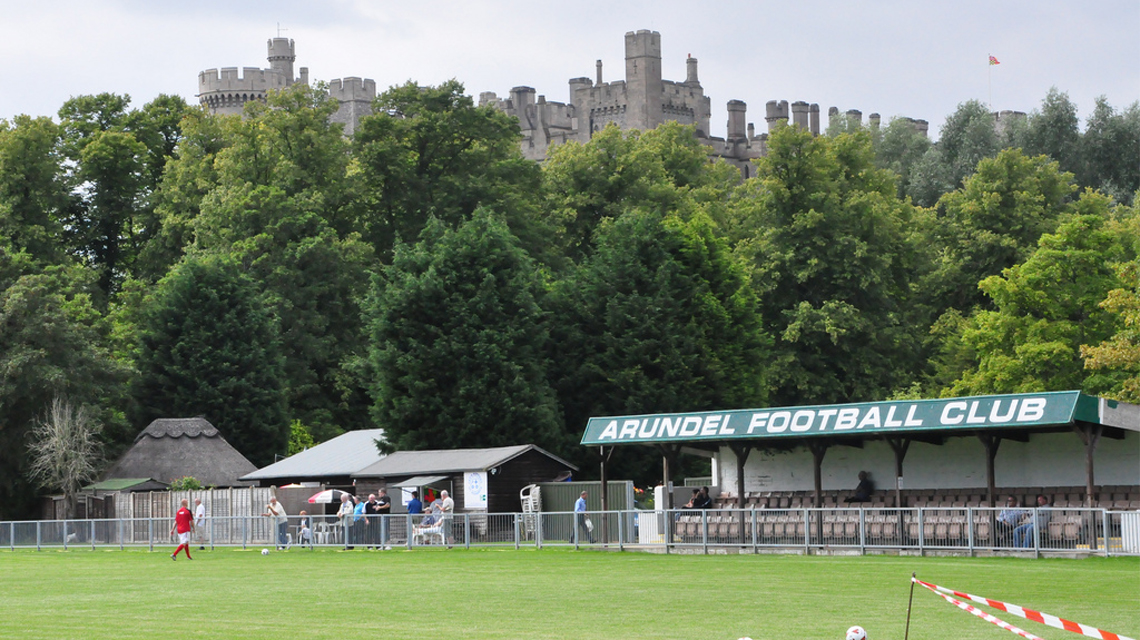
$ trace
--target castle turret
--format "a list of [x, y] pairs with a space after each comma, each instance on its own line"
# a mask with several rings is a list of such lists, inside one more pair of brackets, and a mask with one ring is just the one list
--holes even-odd
[[781, 101], [771, 100], [766, 103], [766, 115], [765, 119], [767, 123], [769, 134], [773, 131], [777, 123], [781, 120], [787, 121], [789, 116], [788, 101]]
[[600, 59], [596, 61], [596, 84], [601, 85], [603, 82], [603, 63]]
[[792, 120], [793, 124], [798, 128], [805, 130], [809, 130], [809, 104], [804, 101], [797, 101], [791, 104]]
[[698, 71], [698, 60], [690, 55], [686, 61], [686, 66], [687, 74], [685, 83], [687, 84], [699, 86]]
[[330, 81], [328, 88], [330, 98], [336, 99], [340, 104], [338, 111], [330, 117], [331, 121], [343, 123], [345, 135], [352, 136], [359, 123], [360, 119], [372, 113], [372, 103], [376, 95], [376, 84], [374, 80], [355, 77], [349, 77]]
[[914, 121], [914, 125], [916, 130], [924, 137], [928, 137], [929, 124], [927, 120], [919, 119]]
[[277, 37], [268, 40], [267, 46], [270, 68], [280, 73], [285, 80], [285, 85], [290, 87], [294, 82], [293, 64], [296, 59], [294, 41], [286, 38]]
[[729, 143], [746, 140], [746, 113], [747, 107], [745, 102], [738, 100], [732, 100], [727, 103], [727, 108], [729, 117], [727, 125], [727, 134], [726, 139]]
[[629, 110], [626, 121], [627, 127], [645, 130], [653, 129], [663, 122], [662, 101], [663, 90], [660, 34], [654, 31], [640, 30], [625, 33], [626, 83], [628, 95]]
[[810, 120], [810, 130], [813, 135], [820, 135], [820, 108], [818, 104], [812, 103], [809, 108]]

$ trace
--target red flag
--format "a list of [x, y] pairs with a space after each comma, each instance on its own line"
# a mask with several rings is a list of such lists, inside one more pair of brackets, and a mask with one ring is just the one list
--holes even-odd
[[992, 65], [991, 66], [1000, 64], [1000, 63], [995, 56], [990, 55], [989, 58], [989, 65]]

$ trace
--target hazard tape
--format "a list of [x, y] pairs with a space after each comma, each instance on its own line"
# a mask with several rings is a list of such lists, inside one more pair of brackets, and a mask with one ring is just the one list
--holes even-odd
[[[966, 610], [974, 608], [952, 598], [947, 594], [989, 606], [1035, 622], [1102, 640], [1134, 640], [1132, 638], [1067, 620], [1048, 614], [1011, 604], [957, 591], [922, 581], [912, 576], [912, 581], [921, 585], [947, 600]], [[1007, 626], [996, 618], [990, 617], [994, 623], [1027, 638], [1037, 638], [1012, 626]], [[975, 615], [985, 618], [988, 614], [978, 611]]]
[[930, 590], [937, 595], [945, 599], [959, 608], [1007, 630], [1017, 634], [1029, 640], [1043, 640], [1043, 639], [1031, 633], [1014, 626], [987, 613], [980, 610], [975, 607], [936, 590], [934, 586], [916, 579], [912, 577], [912, 580]]

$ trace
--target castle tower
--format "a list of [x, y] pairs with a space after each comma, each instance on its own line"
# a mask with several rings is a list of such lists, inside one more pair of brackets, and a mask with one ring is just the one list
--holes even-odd
[[285, 81], [285, 87], [294, 84], [294, 75], [293, 64], [296, 58], [294, 40], [278, 37], [267, 41], [269, 67], [282, 75]]
[[626, 84], [629, 111], [626, 120], [626, 127], [647, 130], [652, 129], [663, 123], [662, 103], [661, 98], [664, 88], [662, 79], [661, 41], [659, 32], [644, 30], [625, 33]]

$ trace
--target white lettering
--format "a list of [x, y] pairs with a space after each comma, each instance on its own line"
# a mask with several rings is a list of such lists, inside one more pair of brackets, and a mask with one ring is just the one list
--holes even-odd
[[967, 424], [982, 424], [986, 422], [985, 417], [976, 415], [977, 410], [979, 405], [979, 401], [975, 401], [971, 402], [969, 412], [966, 419]]
[[627, 437], [635, 438], [639, 424], [638, 420], [625, 420], [622, 425], [618, 438], [621, 439]]
[[914, 419], [914, 415], [917, 409], [917, 405], [909, 405], [907, 416], [904, 422], [904, 426], [910, 427], [915, 426], [922, 426], [924, 421], [920, 420]]
[[718, 415], [706, 416], [700, 431], [700, 435], [705, 436], [715, 436], [719, 422], [722, 416]]
[[670, 437], [677, 437], [681, 422], [681, 418], [677, 417], [675, 420], [666, 416], [662, 421], [661, 429], [658, 434], [658, 438], [664, 435]]
[[767, 430], [770, 433], [781, 433], [786, 430], [791, 417], [790, 412], [784, 411], [780, 411], [772, 414]]
[[613, 420], [608, 423], [599, 437], [599, 440], [610, 439], [617, 439], [618, 435], [617, 428], [617, 421]]
[[820, 430], [822, 431], [826, 429], [829, 419], [833, 416], [837, 414], [837, 410], [833, 409], [825, 409], [818, 411], [818, 415], [821, 419]]
[[902, 422], [898, 420], [893, 420], [893, 417], [896, 411], [897, 407], [896, 405], [889, 405], [888, 412], [883, 424], [886, 427], [897, 427], [902, 426]]
[[640, 427], [638, 431], [638, 436], [641, 438], [652, 438], [657, 431], [661, 418], [657, 417], [650, 426], [647, 419], [643, 419]]
[[881, 427], [879, 406], [872, 406], [860, 422], [856, 428], [861, 429], [867, 426], [875, 428], [879, 428]]
[[961, 412], [967, 410], [967, 403], [963, 402], [949, 402], [944, 408], [941, 416], [940, 423], [944, 425], [950, 425], [962, 423], [964, 417], [960, 414], [953, 416], [950, 415], [951, 411]]
[[998, 423], [1003, 422], [1007, 422], [1013, 419], [1018, 403], [1018, 399], [1013, 399], [1007, 413], [1003, 415], [999, 415], [999, 409], [1001, 404], [1001, 400], [995, 400], [990, 412], [989, 417], [990, 422]]
[[695, 436], [699, 432], [702, 422], [702, 418], [695, 416], [690, 416], [685, 418], [684, 419], [680, 431], [680, 436]]
[[719, 435], [735, 435], [735, 429], [729, 427], [729, 423], [731, 418], [731, 414], [726, 415], [724, 420], [719, 431]]
[[791, 431], [796, 432], [804, 432], [810, 430], [814, 420], [815, 412], [810, 410], [799, 410], [793, 416], [791, 422]]
[[845, 408], [838, 411], [838, 414], [835, 427], [836, 430], [842, 430], [854, 428], [856, 425], [859, 412], [857, 408]]
[[1017, 422], [1040, 420], [1043, 416], [1043, 412], [1046, 405], [1046, 398], [1030, 398], [1024, 400], [1017, 417]]
[[766, 426], [768, 417], [771, 415], [767, 412], [760, 412], [752, 415], [748, 429], [746, 434], [751, 434], [756, 429]]

